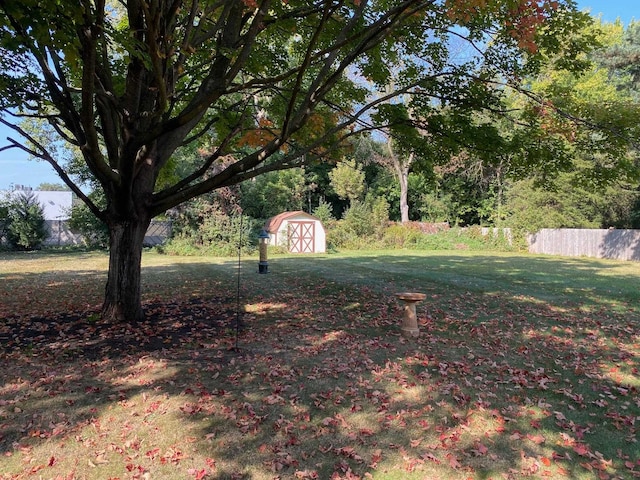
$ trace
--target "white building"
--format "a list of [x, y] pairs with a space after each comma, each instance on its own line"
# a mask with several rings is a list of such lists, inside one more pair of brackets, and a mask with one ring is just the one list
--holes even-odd
[[319, 218], [301, 211], [294, 211], [292, 212], [284, 212], [269, 219], [266, 223], [264, 229], [269, 233], [271, 245], [286, 246], [291, 253], [326, 253], [326, 233], [323, 225]]
[[66, 220], [70, 219], [73, 197], [72, 191], [46, 191], [23, 189], [14, 189], [16, 190], [2, 192], [1, 196], [11, 198], [21, 195], [27, 195], [31, 194], [35, 196], [43, 209], [43, 215], [45, 220], [58, 221]]

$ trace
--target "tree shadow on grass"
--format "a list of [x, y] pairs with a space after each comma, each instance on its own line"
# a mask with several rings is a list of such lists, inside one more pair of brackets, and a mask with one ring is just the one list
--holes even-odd
[[[640, 468], [632, 440], [637, 438], [634, 419], [640, 415], [637, 385], [632, 384], [639, 368], [635, 336], [639, 320], [633, 312], [605, 317], [563, 310], [516, 295], [498, 298], [487, 310], [486, 297], [452, 287], [436, 293], [418, 307], [422, 336], [412, 343], [399, 338], [399, 310], [391, 291], [427, 288], [415, 259], [409, 261], [400, 278], [380, 276], [373, 282], [353, 268], [318, 269], [318, 262], [280, 262], [271, 275], [243, 280], [240, 350], [235, 350], [235, 297], [224, 290], [234, 271], [221, 272], [227, 283], [199, 281], [193, 269], [212, 274], [211, 265], [191, 266], [189, 288], [208, 288], [213, 296], [146, 304], [151, 321], [133, 325], [102, 325], [91, 320], [91, 312], [63, 317], [10, 319], [3, 324], [3, 379], [0, 391], [3, 461], [8, 471], [53, 477], [75, 471], [78, 478], [142, 478], [146, 472], [154, 478], [301, 478], [361, 478], [367, 473], [385, 478], [465, 477], [488, 478], [544, 474], [574, 478], [594, 472], [622, 476]], [[147, 271], [162, 278], [167, 271], [160, 268]], [[391, 260], [380, 271], [396, 268]], [[69, 450], [81, 464], [67, 458]]]
[[62, 478], [141, 478], [151, 470], [154, 463], [165, 473], [158, 478], [186, 478], [190, 465], [178, 432], [183, 429], [182, 399], [193, 392], [185, 386], [195, 371], [213, 364], [227, 363], [237, 356], [233, 351], [234, 333], [243, 331], [231, 298], [209, 298], [165, 303], [145, 303], [146, 321], [130, 324], [103, 324], [93, 310], [40, 317], [33, 316], [4, 318], [0, 326], [0, 358], [4, 366], [0, 374], [0, 478], [19, 478], [23, 475], [58, 475]]
[[640, 261], [640, 231], [636, 230], [612, 229], [606, 233], [601, 245], [599, 247], [599, 251], [604, 258], [623, 258], [629, 260]]
[[105, 324], [100, 321], [100, 312], [96, 310], [51, 315], [47, 317], [31, 317], [27, 319], [17, 316], [5, 318], [0, 327], [0, 344], [5, 352], [18, 351], [36, 351], [42, 356], [54, 358], [83, 359], [91, 361], [106, 358], [114, 358], [136, 354], [143, 354], [195, 345], [203, 338], [221, 336], [224, 331], [235, 327], [237, 316], [228, 298], [210, 298], [174, 302], [145, 304], [146, 317], [144, 321], [118, 324]]
[[[595, 358], [622, 364], [631, 372], [639, 366], [637, 357], [626, 350], [624, 326], [607, 325], [609, 344], [592, 347], [588, 322], [571, 316], [560, 329], [544, 307], [531, 320], [515, 317], [508, 321], [501, 318], [480, 322], [457, 317], [455, 310], [443, 309], [445, 315], [437, 320], [423, 318], [424, 334], [415, 343], [404, 342], [397, 336], [397, 325], [386, 316], [372, 317], [368, 326], [361, 323], [363, 313], [341, 306], [345, 314], [339, 325], [328, 321], [287, 342], [282, 335], [260, 349], [253, 348], [236, 368], [228, 393], [226, 427], [203, 414], [201, 436], [212, 435], [211, 454], [244, 465], [262, 466], [282, 478], [351, 478], [362, 478], [367, 473], [388, 478], [461, 478], [473, 474], [477, 478], [492, 478], [497, 475], [513, 478], [536, 475], [578, 478], [591, 472], [627, 474], [632, 470], [623, 462], [637, 463], [640, 459], [629, 442], [638, 435], [631, 421], [639, 412], [637, 387], [607, 375], [608, 366], [591, 361]], [[276, 319], [273, 327], [292, 331], [307, 315]], [[200, 401], [211, 413], [223, 408], [206, 398]], [[608, 420], [621, 408], [626, 410], [626, 419]], [[360, 293], [350, 289], [350, 300], [366, 300]], [[256, 382], [262, 386], [256, 391], [247, 386]], [[546, 321], [546, 330], [535, 331]], [[342, 293], [328, 299], [343, 298]]]
[[527, 256], [511, 256], [507, 254], [490, 255], [462, 252], [458, 254], [439, 255], [431, 252], [424, 256], [410, 254], [337, 257], [326, 256], [307, 260], [291, 258], [276, 259], [272, 271], [279, 269], [288, 274], [303, 270], [310, 273], [320, 269], [324, 278], [383, 288], [386, 284], [424, 291], [435, 290], [449, 290], [454, 296], [466, 292], [481, 293], [499, 293], [511, 296], [529, 296], [541, 301], [557, 305], [571, 302], [594, 307], [607, 307], [624, 303], [636, 306], [640, 301], [640, 292], [637, 288], [639, 272], [626, 274], [617, 274], [609, 272], [626, 264], [592, 259]]

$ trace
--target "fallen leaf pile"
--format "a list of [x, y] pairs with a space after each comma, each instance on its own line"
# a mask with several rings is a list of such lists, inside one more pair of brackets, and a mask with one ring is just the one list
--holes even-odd
[[236, 321], [236, 312], [221, 299], [208, 299], [206, 303], [200, 299], [192, 299], [188, 301], [161, 303], [147, 303], [145, 307], [146, 321], [126, 324], [106, 324], [98, 322], [99, 312], [94, 310], [28, 318], [14, 316], [4, 319], [0, 327], [0, 343], [5, 351], [20, 350], [38, 350], [39, 355], [66, 356], [71, 358], [82, 357], [92, 359], [171, 349], [179, 347], [183, 344], [197, 343], [202, 337], [219, 336], [220, 332], [226, 328], [231, 328], [231, 322]]

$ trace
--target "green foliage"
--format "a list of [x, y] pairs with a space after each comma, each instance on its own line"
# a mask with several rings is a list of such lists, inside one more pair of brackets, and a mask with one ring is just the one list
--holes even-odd
[[475, 226], [471, 227], [458, 227], [443, 231], [436, 234], [425, 234], [419, 237], [414, 248], [426, 250], [461, 250], [484, 251], [512, 251], [517, 248], [511, 241], [509, 237], [501, 232], [494, 235], [494, 233], [482, 234], [481, 227]]
[[326, 202], [321, 199], [318, 206], [312, 212], [314, 216], [320, 219], [323, 224], [329, 224], [335, 220], [335, 218], [333, 214], [333, 210], [330, 204]]
[[394, 223], [384, 230], [382, 241], [384, 246], [388, 248], [414, 248], [418, 243], [423, 234], [421, 233], [419, 229], [415, 228], [409, 224], [405, 225], [398, 223]]
[[212, 254], [228, 256], [238, 252], [240, 246], [244, 252], [251, 252], [255, 250], [257, 234], [260, 224], [256, 221], [251, 221], [248, 217], [234, 216], [229, 216], [215, 211], [213, 214], [207, 217], [199, 230], [199, 241], [206, 252]]
[[[390, 247], [403, 248], [412, 248], [422, 250], [462, 250], [485, 251], [512, 251], [517, 248], [509, 234], [501, 230], [494, 232], [489, 230], [484, 234], [481, 227], [477, 226], [469, 227], [437, 228], [435, 233], [424, 233], [416, 228], [410, 226], [398, 226], [390, 227], [386, 233], [385, 239], [394, 243], [384, 243]], [[404, 239], [404, 243], [400, 242]]]
[[514, 238], [511, 234], [500, 230], [495, 232], [488, 230], [484, 235], [480, 226], [468, 227], [443, 228], [443, 224], [424, 224], [420, 226], [413, 222], [406, 224], [395, 223], [387, 226], [377, 235], [366, 237], [356, 235], [350, 224], [342, 220], [330, 227], [327, 232], [327, 238], [328, 244], [332, 250], [340, 249], [361, 250], [379, 248], [429, 250], [461, 250], [484, 251], [515, 251], [523, 246], [522, 238]]
[[7, 198], [0, 197], [0, 247], [2, 247], [6, 241], [8, 228], [9, 224], [9, 202]]
[[337, 165], [329, 174], [331, 181], [331, 185], [336, 193], [340, 198], [347, 199], [353, 204], [362, 198], [365, 188], [365, 175], [361, 166], [356, 164], [355, 160], [348, 159], [340, 162]]
[[351, 225], [345, 222], [345, 220], [340, 220], [331, 225], [328, 229], [326, 233], [327, 249], [330, 251], [335, 251], [339, 249], [345, 249], [354, 250], [375, 248], [377, 243], [375, 238], [358, 236], [353, 230]]
[[5, 214], [4, 229], [8, 243], [13, 248], [21, 250], [32, 250], [40, 248], [47, 236], [47, 231], [43, 211], [43, 207], [39, 204], [36, 196], [31, 192], [21, 192], [7, 200], [3, 209]]
[[457, 217], [457, 212], [454, 211], [453, 204], [452, 193], [427, 192], [422, 194], [420, 198], [420, 205], [417, 206], [422, 221], [431, 222], [443, 222], [448, 221], [455, 224]]
[[50, 183], [44, 182], [46, 183], [41, 183], [37, 188], [36, 190], [41, 191], [70, 191], [69, 187], [66, 185], [59, 183]]
[[[81, 234], [85, 243], [90, 247], [107, 248], [109, 244], [109, 231], [107, 225], [94, 215], [85, 204], [77, 204], [72, 207], [71, 214], [68, 224], [70, 229], [75, 233]], [[106, 204], [106, 200], [104, 194], [99, 190], [94, 190], [89, 196], [94, 203], [103, 209]]]
[[640, 229], [640, 192], [636, 192], [636, 197], [631, 209], [629, 216], [629, 223], [628, 228]]
[[602, 25], [602, 35], [608, 39], [604, 48], [594, 53], [594, 57], [596, 61], [608, 69], [610, 80], [623, 89], [631, 92], [637, 102], [640, 98], [640, 66], [637, 60], [640, 53], [640, 21], [636, 21], [629, 24], [622, 34], [622, 24], [612, 24]]
[[588, 228], [631, 227], [633, 212], [637, 194], [610, 187], [600, 191], [588, 190], [576, 183], [574, 175], [562, 174], [546, 188], [537, 188], [533, 180], [524, 180], [513, 184], [506, 195], [505, 210], [506, 218], [505, 223], [517, 231], [533, 233], [543, 228]]
[[230, 215], [213, 206], [208, 205], [204, 207], [207, 213], [202, 219], [201, 223], [192, 224], [184, 221], [186, 217], [182, 217], [173, 224], [177, 233], [159, 250], [164, 253], [172, 255], [200, 255], [233, 256], [238, 254], [239, 247], [246, 254], [254, 253], [257, 246], [257, 236], [263, 224], [259, 221], [243, 215]]
[[197, 239], [184, 233], [177, 234], [174, 234], [170, 240], [162, 245], [155, 248], [158, 253], [175, 256], [201, 256], [206, 254], [206, 250], [202, 245], [197, 243]]
[[293, 211], [302, 210], [305, 204], [305, 198], [308, 191], [306, 181], [304, 169], [298, 168], [288, 170], [272, 172], [263, 175], [240, 185], [240, 203], [243, 213], [251, 217], [265, 219], [286, 211]]
[[[470, 145], [463, 154], [450, 157], [447, 163], [435, 168], [439, 185], [430, 192], [424, 189], [419, 201], [412, 200], [412, 216], [434, 221], [447, 219], [452, 225], [486, 224], [511, 227], [520, 232], [531, 232], [544, 227], [628, 227], [634, 225], [636, 210], [634, 206], [640, 170], [640, 164], [633, 141], [639, 137], [640, 111], [629, 68], [630, 53], [640, 47], [632, 26], [625, 32], [621, 24], [583, 25], [585, 36], [597, 37], [602, 48], [591, 53], [592, 65], [585, 63], [580, 76], [560, 68], [555, 60], [544, 67], [540, 75], [530, 77], [530, 89], [536, 97], [536, 102], [524, 102], [521, 97], [511, 96], [507, 99], [514, 112], [521, 111], [520, 121], [516, 123], [493, 120], [498, 136], [488, 130]], [[589, 118], [588, 122], [575, 121], [576, 118]]]
[[357, 237], [371, 237], [375, 230], [375, 226], [372, 211], [370, 206], [364, 202], [353, 201], [344, 214], [343, 221], [347, 228], [353, 232]]
[[369, 197], [365, 202], [354, 201], [344, 214], [343, 221], [348, 229], [352, 231], [357, 237], [371, 237], [381, 232], [388, 221], [388, 205], [382, 197], [374, 198]]
[[328, 224], [327, 241], [329, 249], [344, 248], [354, 249], [361, 248], [371, 248], [381, 239], [388, 222], [389, 206], [384, 197], [373, 197], [369, 196], [364, 202], [355, 200], [345, 212], [342, 220]]
[[155, 249], [158, 253], [179, 256], [195, 256], [204, 255], [205, 252], [201, 245], [197, 245], [192, 237], [184, 233], [180, 233], [172, 236], [172, 237], [169, 241], [162, 245], [155, 247]]
[[371, 221], [373, 228], [375, 234], [379, 237], [381, 236], [381, 232], [385, 229], [389, 221], [389, 205], [384, 198], [378, 197], [371, 197], [366, 200], [371, 209]]
[[[584, 28], [587, 35], [595, 35], [602, 39], [603, 47], [593, 52], [590, 58], [593, 62], [590, 67], [579, 75], [559, 69], [547, 68], [532, 81], [531, 89], [546, 100], [544, 104], [530, 106], [538, 121], [540, 135], [555, 138], [557, 152], [565, 151], [569, 153], [568, 158], [550, 171], [580, 171], [585, 180], [599, 187], [610, 185], [614, 182], [626, 179], [637, 182], [640, 177], [640, 164], [634, 159], [638, 156], [630, 151], [639, 136], [640, 114], [640, 104], [634, 90], [634, 82], [629, 80], [630, 71], [628, 67], [629, 58], [624, 58], [634, 50], [640, 50], [640, 43], [633, 45], [634, 40], [640, 42], [640, 38], [633, 35], [635, 28], [632, 23], [626, 34], [619, 24], [601, 24]], [[544, 163], [552, 166], [560, 157], [554, 152]], [[588, 123], [571, 121], [572, 118], [586, 118]]]

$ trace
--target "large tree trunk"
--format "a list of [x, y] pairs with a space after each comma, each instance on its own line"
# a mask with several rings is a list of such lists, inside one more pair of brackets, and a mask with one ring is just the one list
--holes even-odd
[[400, 187], [400, 205], [401, 221], [403, 224], [409, 222], [408, 190], [408, 177], [409, 169], [408, 165], [399, 165], [397, 170], [399, 179]]
[[398, 157], [394, 159], [400, 186], [400, 203], [401, 223], [409, 223], [408, 187], [408, 178], [410, 167], [414, 159], [414, 153], [411, 152], [406, 162], [402, 162]]
[[141, 260], [144, 236], [150, 223], [150, 218], [141, 219], [113, 223], [110, 227], [110, 253], [108, 277], [105, 292], [105, 298], [102, 310], [102, 318], [107, 321], [122, 322], [134, 322], [144, 319], [144, 314], [141, 302]]

